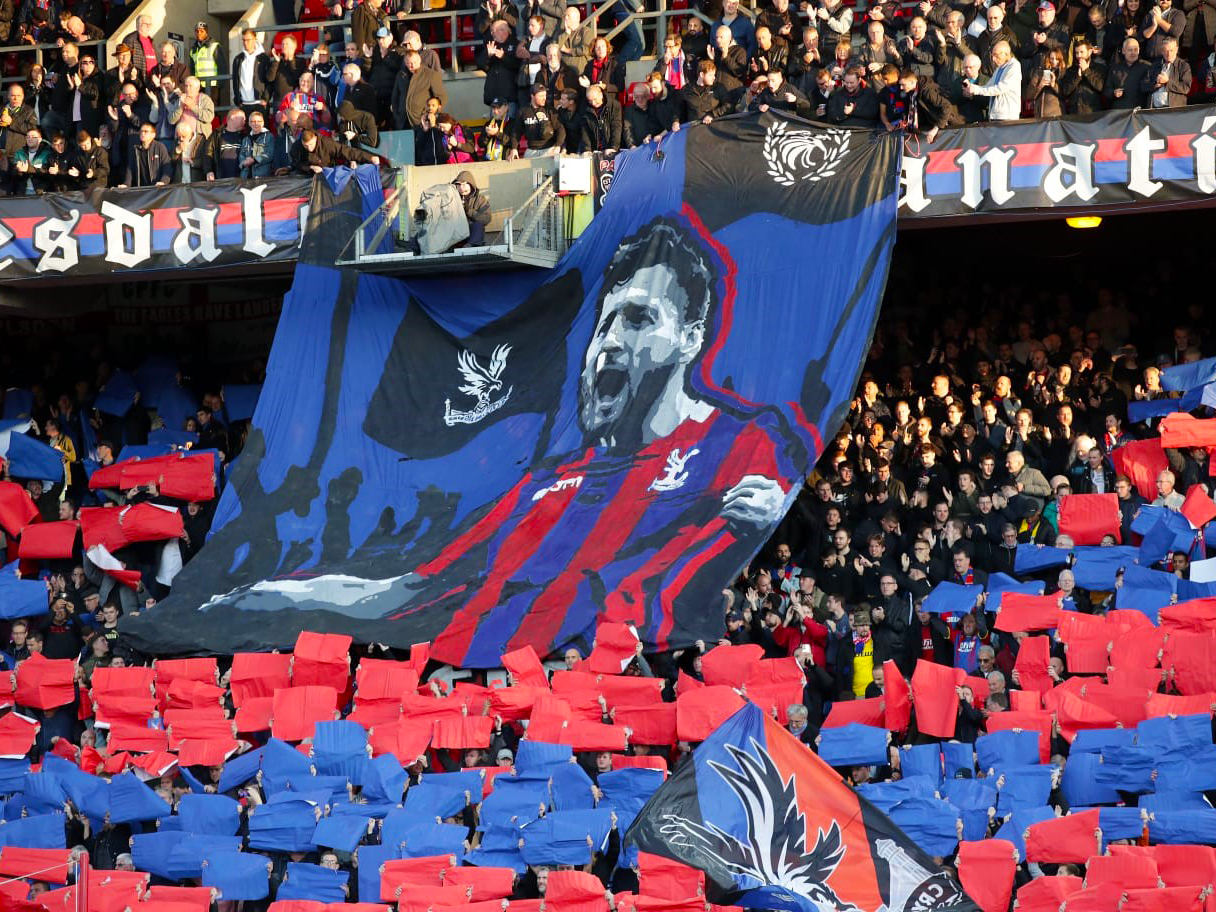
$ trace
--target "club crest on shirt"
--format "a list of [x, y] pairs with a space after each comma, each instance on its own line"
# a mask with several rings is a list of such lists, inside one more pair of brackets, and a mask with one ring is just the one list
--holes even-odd
[[682, 455], [679, 448], [674, 448], [667, 457], [663, 475], [657, 478], [649, 485], [648, 490], [658, 492], [665, 492], [679, 489], [686, 483], [688, 476], [685, 466], [690, 459], [699, 453], [699, 449], [694, 448]]

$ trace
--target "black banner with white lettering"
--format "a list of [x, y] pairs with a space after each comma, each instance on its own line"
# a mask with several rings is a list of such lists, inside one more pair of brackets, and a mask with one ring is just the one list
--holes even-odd
[[900, 219], [936, 218], [978, 214], [1003, 215], [1037, 209], [1075, 209], [1130, 204], [1210, 200], [1216, 192], [1216, 105], [1155, 110], [1115, 111], [1078, 118], [988, 124], [942, 131], [931, 145], [909, 140], [904, 149]]
[[296, 260], [312, 179], [291, 177], [262, 180], [223, 180], [207, 183], [10, 198], [0, 201], [0, 282], [48, 276], [80, 277], [216, 267], [271, 261]]

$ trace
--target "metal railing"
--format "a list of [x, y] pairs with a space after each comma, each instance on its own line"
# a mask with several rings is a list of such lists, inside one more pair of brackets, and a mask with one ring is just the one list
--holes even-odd
[[529, 198], [506, 219], [503, 228], [503, 239], [509, 253], [525, 252], [560, 257], [568, 247], [569, 239], [565, 218], [565, 207], [562, 199], [554, 191], [554, 178], [548, 177], [540, 184]]
[[[57, 43], [43, 43], [41, 44], [20, 44], [0, 47], [0, 61], [6, 61], [8, 55], [31, 55], [30, 66], [36, 64], [48, 69], [45, 58], [47, 54], [60, 51], [61, 46]], [[94, 56], [97, 64], [96, 71], [103, 76], [108, 68], [108, 62], [105, 51], [106, 38], [74, 42], [82, 51], [86, 48], [96, 47]], [[19, 66], [17, 74], [0, 76], [0, 86], [16, 82], [25, 83], [27, 79], [28, 67]]]

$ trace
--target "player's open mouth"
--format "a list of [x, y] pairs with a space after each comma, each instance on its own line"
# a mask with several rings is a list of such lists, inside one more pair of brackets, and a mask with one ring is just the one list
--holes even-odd
[[597, 398], [604, 399], [616, 399], [624, 390], [628, 380], [628, 373], [623, 367], [608, 364], [601, 367], [596, 376], [594, 387]]

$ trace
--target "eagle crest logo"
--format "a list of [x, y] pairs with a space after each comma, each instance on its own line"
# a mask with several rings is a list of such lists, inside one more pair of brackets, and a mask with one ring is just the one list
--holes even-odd
[[512, 346], [504, 343], [497, 346], [491, 354], [489, 366], [483, 366], [476, 355], [464, 349], [458, 355], [458, 367], [464, 383], [458, 387], [459, 391], [476, 399], [476, 405], [468, 411], [453, 410], [451, 406], [451, 399], [446, 399], [443, 419], [446, 425], [473, 424], [501, 408], [509, 400], [513, 387], [509, 387], [498, 399], [491, 398], [503, 388], [503, 375]]
[[834, 176], [848, 153], [850, 133], [845, 130], [814, 130], [792, 129], [786, 121], [776, 121], [767, 128], [763, 145], [763, 154], [769, 176], [781, 186], [790, 187], [801, 181], [816, 182]]
[[734, 745], [725, 745], [735, 763], [735, 768], [711, 760], [710, 765], [740, 801], [747, 819], [746, 840], [741, 840], [712, 823], [699, 823], [673, 815], [665, 815], [659, 829], [672, 845], [684, 847], [735, 878], [741, 891], [765, 886], [782, 888], [824, 912], [863, 912], [857, 906], [839, 897], [827, 882], [847, 854], [838, 823], [834, 821], [826, 833], [820, 828], [814, 847], [806, 849], [806, 821], [798, 805], [794, 775], [784, 781], [772, 758], [755, 739], [751, 739], [751, 752]]

